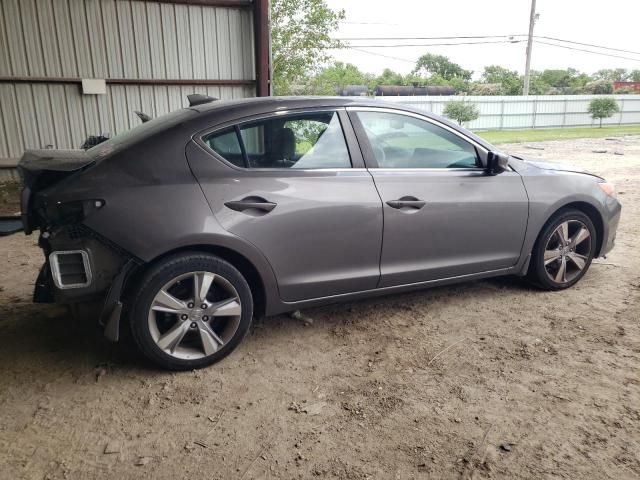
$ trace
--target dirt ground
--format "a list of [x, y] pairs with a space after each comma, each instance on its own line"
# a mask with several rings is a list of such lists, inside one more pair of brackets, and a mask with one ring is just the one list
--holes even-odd
[[285, 315], [258, 321], [241, 347], [226, 360], [206, 370], [177, 374], [153, 370], [126, 348], [106, 342], [92, 324], [74, 321], [60, 308], [30, 304], [30, 296], [41, 258], [33, 236], [0, 237], [0, 477], [4, 479], [181, 478], [236, 479], [264, 478], [397, 479], [426, 478], [640, 478], [640, 273], [640, 136], [615, 139], [574, 140], [503, 146], [506, 151], [584, 166], [616, 182], [624, 208], [616, 248], [607, 259], [598, 259], [582, 282], [566, 292], [541, 293], [512, 278], [483, 281], [306, 311], [311, 325]]
[[13, 181], [0, 181], [0, 215], [10, 216], [15, 215], [20, 212], [20, 190], [21, 186], [20, 183]]

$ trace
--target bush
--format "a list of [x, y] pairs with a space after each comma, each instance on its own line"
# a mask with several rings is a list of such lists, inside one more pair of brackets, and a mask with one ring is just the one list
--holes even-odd
[[474, 105], [464, 101], [451, 101], [446, 104], [443, 115], [456, 121], [461, 125], [465, 122], [468, 122], [477, 119], [479, 116], [479, 109]]
[[602, 119], [611, 117], [615, 113], [619, 111], [619, 107], [615, 99], [608, 97], [604, 97], [598, 98], [592, 100], [589, 105], [588, 110], [594, 120], [599, 118], [599, 126], [602, 127]]
[[501, 84], [497, 83], [479, 83], [477, 82], [472, 84], [469, 93], [470, 95], [487, 96], [494, 96], [505, 95], [505, 92]]
[[609, 94], [613, 93], [613, 86], [612, 82], [604, 80], [596, 80], [598, 81], [593, 81], [586, 84], [584, 88], [585, 93], [590, 94]]

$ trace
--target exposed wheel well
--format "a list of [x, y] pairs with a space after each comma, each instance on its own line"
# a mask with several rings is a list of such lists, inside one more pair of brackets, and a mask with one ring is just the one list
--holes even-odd
[[600, 251], [601, 251], [604, 234], [604, 229], [603, 220], [597, 209], [590, 204], [585, 202], [573, 202], [563, 206], [554, 212], [549, 218], [547, 222], [556, 216], [560, 212], [564, 210], [574, 209], [580, 211], [589, 217], [593, 223], [596, 230], [596, 256], [598, 256]]
[[183, 247], [167, 252], [150, 262], [139, 267], [129, 277], [124, 288], [125, 296], [129, 296], [132, 287], [136, 284], [138, 279], [146, 272], [150, 265], [155, 264], [164, 258], [178, 253], [193, 252], [206, 252], [217, 256], [225, 260], [235, 267], [244, 277], [249, 285], [254, 301], [254, 316], [259, 317], [264, 315], [266, 307], [266, 296], [264, 283], [259, 273], [252, 263], [245, 257], [237, 252], [229, 248], [211, 245], [193, 245], [191, 246]]

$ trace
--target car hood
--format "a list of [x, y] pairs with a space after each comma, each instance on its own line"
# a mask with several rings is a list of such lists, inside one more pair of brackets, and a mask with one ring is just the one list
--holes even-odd
[[539, 161], [535, 160], [530, 160], [525, 158], [519, 157], [515, 157], [523, 161], [528, 165], [530, 165], [540, 169], [552, 171], [556, 171], [576, 173], [584, 174], [599, 178], [601, 177], [583, 168], [573, 165], [566, 164], [560, 163]]

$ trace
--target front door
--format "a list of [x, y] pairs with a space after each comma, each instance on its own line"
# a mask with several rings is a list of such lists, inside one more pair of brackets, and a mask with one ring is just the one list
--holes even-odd
[[371, 176], [365, 167], [345, 111], [324, 110], [298, 113], [281, 112], [227, 127], [204, 135], [200, 143], [204, 148], [189, 160], [217, 219], [225, 229], [255, 245], [263, 253], [275, 272], [281, 297], [287, 302], [334, 295], [375, 288], [379, 280], [379, 258], [382, 240], [382, 206]]
[[446, 126], [421, 116], [384, 110], [350, 111], [365, 157], [383, 203], [384, 221], [384, 237], [381, 258], [381, 287], [441, 279], [507, 268], [516, 264], [520, 257], [528, 216], [528, 200], [521, 177], [513, 170], [489, 177], [484, 172], [479, 154], [480, 146]]

